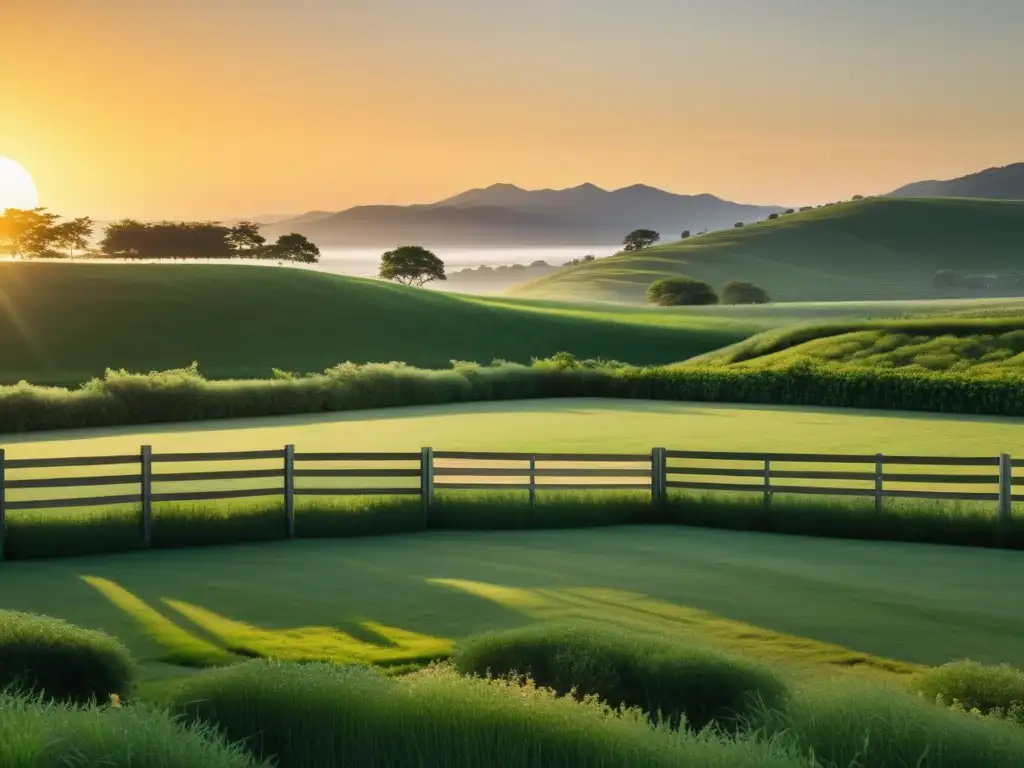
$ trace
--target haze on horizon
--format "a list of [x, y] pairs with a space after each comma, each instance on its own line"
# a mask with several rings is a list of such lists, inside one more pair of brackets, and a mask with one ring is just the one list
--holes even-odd
[[523, 0], [506, 4], [453, 0], [425, 4], [410, 0], [115, 0], [3, 0], [0, 48], [0, 153], [19, 161], [34, 175], [43, 205], [64, 214], [111, 218], [208, 218], [340, 209], [356, 204], [431, 202], [471, 188], [504, 181], [528, 188], [575, 186], [586, 181], [611, 189], [640, 182], [687, 194], [708, 192], [737, 202], [796, 205], [888, 191], [910, 181], [951, 177], [1024, 159], [1024, 100], [1014, 97], [1024, 65], [1024, 3], [1016, 0], [783, 0], [767, 4], [746, 0], [682, 3], [677, 0]]

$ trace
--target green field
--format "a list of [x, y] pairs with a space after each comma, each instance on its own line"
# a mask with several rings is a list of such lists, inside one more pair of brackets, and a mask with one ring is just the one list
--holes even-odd
[[668, 318], [655, 312], [605, 313], [595, 308], [578, 311], [495, 302], [310, 271], [247, 265], [64, 264], [0, 262], [0, 383], [77, 384], [114, 367], [138, 372], [183, 367], [196, 360], [209, 378], [267, 378], [272, 368], [311, 373], [342, 362], [401, 362], [422, 367], [447, 367], [452, 359], [485, 362], [498, 358], [524, 363], [565, 350], [582, 358], [599, 357], [637, 364], [671, 363], [742, 339], [766, 326], [730, 318], [677, 316]]
[[510, 294], [521, 297], [642, 302], [647, 285], [658, 279], [682, 273], [711, 283], [718, 289], [730, 279], [758, 283], [777, 301], [938, 298], [942, 296], [930, 281], [939, 268], [974, 273], [1018, 272], [1024, 243], [1024, 202], [950, 199], [938, 200], [877, 198], [823, 207], [735, 229], [720, 231], [568, 268], [511, 289]]
[[784, 664], [797, 673], [861, 672], [887, 676], [959, 658], [1024, 665], [1024, 622], [1018, 600], [1024, 562], [1016, 553], [905, 545], [818, 540], [692, 529], [626, 527], [607, 530], [470, 534], [440, 533], [327, 542], [312, 541], [130, 554], [72, 560], [8, 564], [0, 568], [0, 608], [39, 612], [112, 633], [132, 649], [151, 678], [184, 672], [183, 666], [229, 660], [228, 647], [244, 655], [399, 663], [444, 654], [454, 640], [475, 632], [561, 616], [587, 617], [626, 627], [653, 630]]
[[1024, 430], [1019, 419], [866, 410], [682, 403], [599, 399], [557, 399], [398, 408], [300, 416], [11, 435], [2, 440], [9, 458], [133, 453], [143, 444], [151, 444], [156, 451], [191, 452], [271, 449], [294, 443], [299, 451], [415, 451], [426, 445], [441, 450], [616, 452], [645, 452], [656, 446], [692, 450], [839, 453], [876, 453], [931, 455], [993, 456], [1005, 452], [1024, 457]]

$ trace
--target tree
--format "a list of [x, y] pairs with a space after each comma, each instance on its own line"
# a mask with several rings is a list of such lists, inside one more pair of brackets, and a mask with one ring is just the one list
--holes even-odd
[[291, 233], [285, 235], [281, 235], [271, 249], [272, 257], [295, 262], [311, 264], [319, 261], [320, 253], [319, 248], [300, 233]]
[[768, 216], [769, 220], [775, 220], [779, 218], [779, 214], [777, 213], [772, 213]]
[[229, 230], [227, 237], [229, 243], [239, 255], [244, 256], [257, 254], [267, 241], [260, 233], [259, 225], [249, 221], [241, 221]]
[[405, 245], [382, 254], [378, 276], [382, 279], [419, 287], [429, 282], [437, 280], [446, 280], [443, 261], [427, 249], [416, 245]]
[[681, 239], [688, 239], [692, 236], [690, 230], [684, 230], [681, 234]]
[[751, 283], [742, 281], [730, 281], [723, 286], [720, 298], [720, 303], [737, 305], [744, 304], [764, 304], [770, 302], [770, 298], [765, 290]]
[[736, 222], [734, 225], [735, 228], [741, 228], [745, 226], [743, 222]]
[[646, 295], [649, 302], [662, 306], [699, 305], [717, 304], [718, 298], [710, 284], [685, 276], [669, 278], [664, 278], [653, 283], [648, 287]]
[[795, 213], [795, 209], [791, 208], [790, 208], [785, 211], [785, 214], [789, 215]]
[[67, 250], [69, 256], [73, 257], [75, 250], [85, 250], [93, 233], [94, 224], [90, 217], [80, 217], [54, 226], [54, 240], [57, 245]]
[[0, 219], [0, 249], [12, 255], [36, 257], [46, 254], [55, 240], [56, 223], [60, 217], [41, 208], [30, 209], [6, 209]]
[[652, 230], [646, 229], [638, 229], [633, 231], [625, 237], [623, 241], [624, 251], [639, 251], [650, 247], [660, 239], [660, 234]]
[[592, 262], [596, 260], [596, 256], [592, 254], [588, 254], [588, 255], [583, 256], [582, 260], [585, 264], [586, 263]]
[[934, 287], [941, 289], [946, 289], [951, 288], [955, 285], [957, 280], [956, 275], [953, 270], [943, 269], [938, 271], [933, 275], [932, 282]]

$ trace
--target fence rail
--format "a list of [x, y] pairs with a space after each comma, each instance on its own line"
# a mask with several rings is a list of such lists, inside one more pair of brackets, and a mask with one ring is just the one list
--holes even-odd
[[[540, 453], [437, 451], [426, 447], [417, 452], [296, 452], [292, 444], [279, 449], [230, 452], [156, 453], [147, 445], [134, 455], [52, 458], [8, 458], [0, 447], [0, 558], [7, 512], [139, 504], [145, 543], [152, 541], [152, 504], [234, 499], [281, 498], [290, 537], [295, 535], [295, 497], [366, 496], [415, 496], [421, 498], [426, 522], [437, 491], [527, 491], [531, 505], [545, 491], [648, 491], [654, 504], [664, 503], [672, 490], [727, 492], [760, 494], [766, 506], [779, 494], [873, 498], [877, 512], [883, 510], [885, 498], [995, 502], [1000, 527], [1010, 522], [1013, 502], [1023, 502], [1024, 475], [1014, 478], [1013, 469], [1024, 467], [1024, 459], [1012, 459], [1009, 455], [968, 457], [857, 455], [693, 451], [656, 448], [647, 453]], [[80, 488], [111, 488], [108, 495], [20, 498], [22, 492]], [[260, 467], [175, 471], [176, 465], [258, 461]], [[48, 470], [115, 467], [106, 474], [54, 476]], [[262, 487], [196, 488], [208, 483], [236, 483], [249, 480], [276, 481]], [[337, 485], [326, 481], [347, 481], [356, 485]], [[937, 466], [957, 471], [934, 471]]]

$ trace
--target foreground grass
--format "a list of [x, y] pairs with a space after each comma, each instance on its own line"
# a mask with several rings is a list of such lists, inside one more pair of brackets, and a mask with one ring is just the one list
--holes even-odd
[[454, 641], [483, 631], [514, 628], [535, 620], [578, 619], [649, 632], [782, 665], [798, 678], [839, 675], [905, 680], [924, 666], [965, 658], [1024, 666], [1019, 638], [1024, 632], [1017, 591], [1024, 567], [1016, 553], [911, 545], [808, 539], [683, 528], [629, 527], [588, 530], [490, 533], [430, 533], [415, 536], [293, 542], [132, 553], [115, 556], [6, 564], [0, 571], [0, 607], [42, 613], [110, 633], [129, 647], [142, 665], [143, 678], [150, 681], [249, 656], [283, 655], [293, 659], [368, 660], [394, 666], [446, 655]]

